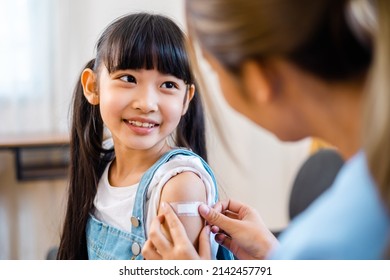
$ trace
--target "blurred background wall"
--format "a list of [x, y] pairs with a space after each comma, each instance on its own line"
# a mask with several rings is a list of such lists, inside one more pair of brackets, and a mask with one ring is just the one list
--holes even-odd
[[[68, 112], [73, 86], [84, 64], [94, 56], [94, 44], [104, 27], [117, 17], [129, 12], [148, 11], [165, 14], [171, 17], [185, 30], [185, 21], [182, 0], [167, 0], [161, 1], [143, 0], [0, 0], [0, 17], [2, 21], [0, 25], [0, 52], [2, 64], [0, 68], [0, 138], [9, 135], [20, 135], [26, 133], [68, 133]], [[209, 153], [210, 163], [215, 172], [221, 188], [221, 196], [234, 198], [250, 204], [259, 210], [268, 226], [274, 230], [280, 230], [288, 224], [287, 206], [291, 184], [297, 170], [309, 153], [310, 139], [295, 143], [281, 143], [267, 132], [249, 122], [231, 109], [221, 97], [216, 78], [206, 63], [202, 63], [202, 71], [207, 73], [209, 86], [213, 87], [215, 95], [206, 105]], [[44, 259], [49, 249], [58, 244], [65, 206], [66, 186], [66, 179], [29, 181], [19, 182], [15, 178], [14, 155], [10, 150], [2, 149], [0, 153], [0, 259]], [[218, 134], [216, 127], [223, 125], [223, 135]], [[230, 141], [225, 145], [221, 145], [221, 136]], [[210, 102], [218, 105], [218, 110], [212, 109]]]

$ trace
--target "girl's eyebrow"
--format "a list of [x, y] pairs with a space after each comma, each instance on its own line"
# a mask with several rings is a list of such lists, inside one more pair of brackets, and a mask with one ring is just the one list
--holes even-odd
[[142, 69], [132, 69], [128, 68], [130, 69], [119, 69], [114, 72], [124, 72], [128, 71], [137, 72], [141, 72]]
[[161, 74], [161, 76], [168, 78], [172, 78], [180, 80], [183, 80], [179, 78], [172, 74]]
[[161, 76], [167, 77], [171, 77], [175, 79], [182, 80], [182, 79], [174, 75], [175, 74], [165, 73], [159, 72]]
[[133, 72], [139, 73], [145, 70], [148, 71], [155, 70], [160, 74], [158, 75], [164, 78], [167, 78], [184, 81], [184, 80], [174, 75], [175, 74], [165, 73], [161, 72], [156, 69], [148, 69], [142, 68], [136, 69], [132, 69], [128, 68], [130, 69], [119, 69], [111, 73], [125, 73], [130, 71]]

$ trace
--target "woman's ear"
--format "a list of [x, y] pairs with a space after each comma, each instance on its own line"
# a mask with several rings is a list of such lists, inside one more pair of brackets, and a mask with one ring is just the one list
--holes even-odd
[[276, 93], [274, 89], [273, 84], [272, 78], [268, 70], [266, 65], [253, 60], [249, 60], [244, 62], [241, 69], [242, 85], [245, 89], [246, 96], [249, 102], [253, 102], [258, 105], [262, 105], [271, 101], [273, 97]]
[[193, 84], [191, 84], [188, 88], [184, 102], [184, 104], [182, 114], [183, 115], [187, 112], [189, 105], [189, 104], [194, 96], [195, 92], [195, 85]]
[[81, 77], [81, 83], [83, 88], [83, 92], [85, 97], [91, 105], [98, 105], [99, 103], [99, 96], [96, 90], [96, 75], [93, 71], [92, 69], [87, 68], [82, 72]]

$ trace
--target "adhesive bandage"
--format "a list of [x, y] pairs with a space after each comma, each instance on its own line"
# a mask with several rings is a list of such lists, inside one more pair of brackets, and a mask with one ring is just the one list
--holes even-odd
[[191, 202], [171, 202], [169, 203], [172, 207], [178, 216], [199, 216], [198, 208], [200, 204], [204, 203], [203, 202], [195, 201]]

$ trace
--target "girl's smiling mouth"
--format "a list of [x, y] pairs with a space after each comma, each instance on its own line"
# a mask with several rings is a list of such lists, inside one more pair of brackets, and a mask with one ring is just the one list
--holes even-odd
[[133, 118], [131, 119], [125, 119], [123, 120], [130, 129], [135, 133], [139, 135], [146, 135], [152, 132], [155, 128], [160, 126], [160, 124], [154, 121], [149, 119]]
[[150, 128], [154, 128], [152, 127], [158, 126], [158, 124], [146, 122], [136, 121], [127, 121], [129, 124], [137, 127]]

